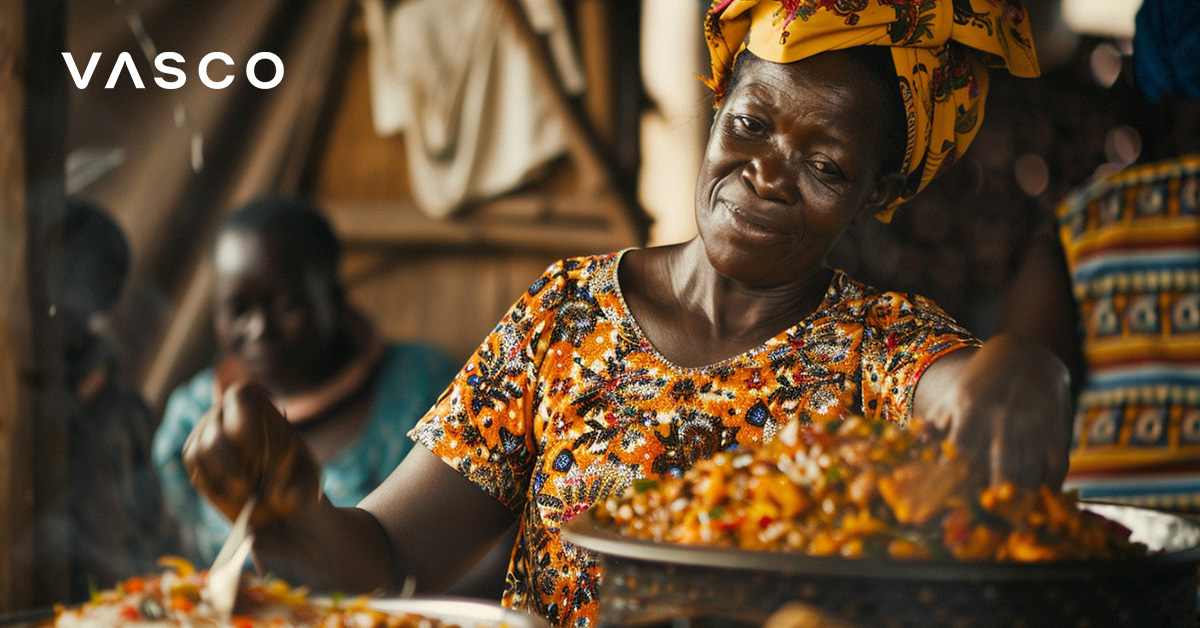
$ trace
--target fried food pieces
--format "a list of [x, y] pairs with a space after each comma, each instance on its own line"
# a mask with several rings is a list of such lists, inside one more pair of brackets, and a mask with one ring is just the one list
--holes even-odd
[[1025, 562], [1144, 556], [1147, 547], [1129, 540], [1129, 529], [1079, 507], [1077, 497], [1042, 486], [1033, 491], [1006, 483], [980, 490], [967, 483], [967, 470], [952, 448], [918, 421], [905, 428], [893, 423], [851, 416], [821, 425], [789, 425], [775, 440], [757, 450], [742, 449], [719, 453], [710, 460], [699, 462], [678, 478], [637, 481], [625, 494], [598, 504], [593, 513], [599, 525], [623, 535], [663, 542], [803, 553], [807, 555], [904, 559], [944, 558]]

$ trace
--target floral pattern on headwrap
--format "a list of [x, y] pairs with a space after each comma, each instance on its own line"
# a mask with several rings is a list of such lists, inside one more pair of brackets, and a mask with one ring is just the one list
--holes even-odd
[[714, 92], [718, 106], [724, 94], [737, 53], [746, 49], [762, 59], [787, 64], [827, 51], [869, 45], [890, 47], [905, 109], [907, 139], [903, 168], [908, 180], [898, 199], [876, 217], [886, 223], [897, 206], [913, 197], [964, 153], [981, 125], [988, 86], [987, 67], [1005, 67], [1015, 76], [1030, 77], [1039, 75], [1028, 16], [1017, 0], [758, 0], [715, 0], [705, 22], [705, 37], [712, 63], [712, 78], [704, 81]]

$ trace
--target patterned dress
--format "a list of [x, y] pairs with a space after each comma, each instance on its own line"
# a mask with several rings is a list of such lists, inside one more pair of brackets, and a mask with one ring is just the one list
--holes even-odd
[[616, 276], [621, 253], [557, 262], [527, 290], [463, 368], [452, 385], [411, 434], [418, 441], [516, 513], [521, 524], [508, 575], [505, 604], [542, 615], [558, 626], [589, 626], [596, 618], [599, 569], [594, 555], [561, 542], [559, 526], [606, 496], [621, 491], [638, 478], [678, 475], [696, 461], [737, 445], [754, 446], [773, 436], [787, 420], [815, 421], [851, 410], [902, 422], [909, 418], [915, 385], [922, 371], [939, 355], [977, 342], [932, 303], [920, 297], [874, 291], [837, 271], [818, 311], [756, 348], [707, 367], [685, 368], [670, 363], [645, 338], [625, 304]]
[[1077, 409], [1068, 487], [1080, 489], [1081, 496], [1184, 511], [1200, 511], [1200, 154], [1128, 169], [1086, 188], [1064, 201], [1058, 209], [1060, 233], [1079, 310], [1087, 372]]

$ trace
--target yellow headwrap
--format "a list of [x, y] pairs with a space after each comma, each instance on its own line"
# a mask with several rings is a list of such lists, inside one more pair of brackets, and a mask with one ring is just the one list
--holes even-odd
[[907, 143], [903, 166], [908, 181], [899, 198], [877, 217], [886, 222], [897, 205], [911, 198], [964, 153], [980, 127], [988, 86], [987, 67], [1006, 67], [1012, 74], [1024, 77], [1038, 76], [1039, 71], [1026, 12], [1016, 0], [715, 0], [706, 20], [705, 35], [712, 62], [712, 79], [705, 80], [720, 104], [736, 56], [743, 48], [768, 61], [788, 64], [826, 51], [866, 45], [890, 46], [906, 113]]

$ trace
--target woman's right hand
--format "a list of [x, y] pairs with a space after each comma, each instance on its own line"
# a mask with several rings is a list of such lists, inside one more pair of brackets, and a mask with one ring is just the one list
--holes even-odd
[[321, 499], [320, 468], [301, 438], [273, 405], [264, 389], [253, 384], [235, 384], [225, 390], [220, 404], [216, 404], [201, 420], [189, 436], [183, 450], [183, 460], [193, 484], [224, 514], [233, 521], [251, 495], [258, 495], [258, 504], [251, 518], [252, 526], [257, 527], [270, 522], [290, 520], [318, 505]]

